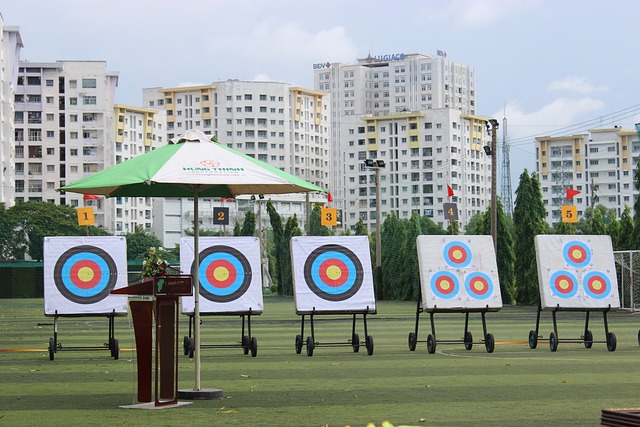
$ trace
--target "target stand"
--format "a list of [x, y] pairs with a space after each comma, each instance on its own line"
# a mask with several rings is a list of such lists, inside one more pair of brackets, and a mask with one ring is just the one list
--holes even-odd
[[[367, 324], [367, 315], [376, 313], [369, 244], [367, 236], [340, 236], [320, 237], [307, 236], [291, 238], [291, 250], [296, 314], [301, 316], [301, 331], [295, 338], [295, 349], [297, 354], [302, 353], [302, 347], [306, 344], [307, 355], [312, 356], [316, 347], [350, 347], [357, 353], [362, 345], [366, 347], [368, 355], [372, 355], [374, 350], [373, 336], [369, 335]], [[315, 317], [319, 315], [350, 316], [352, 320], [351, 335], [344, 342], [318, 342], [315, 333]], [[356, 319], [361, 314], [364, 327], [364, 341], [356, 332]], [[305, 338], [305, 316], [309, 316], [310, 335]]]
[[[548, 342], [551, 352], [557, 351], [559, 343], [574, 343], [583, 344], [588, 350], [595, 343], [605, 343], [609, 352], [615, 351], [617, 344], [616, 334], [609, 331], [607, 315], [612, 309], [619, 308], [619, 302], [616, 273], [610, 236], [539, 235], [535, 237], [535, 241], [540, 298], [537, 310], [535, 328], [529, 332], [528, 342], [531, 349], [536, 349], [539, 342]], [[585, 312], [585, 322], [582, 335], [577, 338], [560, 338], [558, 331], [557, 313], [561, 311], [578, 312]], [[590, 313], [601, 312], [603, 317], [605, 340], [594, 340], [593, 332], [589, 329]], [[549, 309], [552, 314], [553, 329], [547, 340], [539, 333], [541, 312]]]
[[[418, 296], [414, 331], [410, 332], [408, 338], [409, 351], [415, 351], [418, 342], [426, 342], [428, 353], [435, 353], [437, 344], [464, 344], [465, 350], [471, 350], [474, 344], [484, 344], [486, 351], [491, 354], [495, 348], [495, 340], [493, 334], [487, 332], [486, 313], [500, 310], [502, 305], [495, 253], [491, 236], [432, 236], [420, 235], [416, 240], [419, 264], [421, 291]], [[464, 328], [462, 338], [437, 340], [435, 321], [435, 313], [461, 313], [465, 315]], [[483, 331], [483, 340], [475, 342], [469, 327], [470, 313], [480, 313]], [[425, 341], [418, 341], [420, 313], [429, 312], [431, 332]]]
[[[205, 344], [200, 339], [200, 348], [241, 348], [244, 354], [256, 357], [258, 348], [257, 338], [252, 335], [251, 322], [253, 316], [260, 315], [263, 311], [262, 278], [259, 252], [260, 244], [258, 237], [200, 237], [199, 242], [199, 265], [198, 274], [200, 285], [200, 318], [218, 316], [239, 316], [241, 320], [240, 340], [234, 343], [222, 344]], [[188, 318], [188, 336], [183, 337], [183, 354], [192, 358], [195, 351], [195, 297], [182, 297], [182, 311]], [[180, 266], [195, 275], [194, 254], [194, 241], [191, 236], [180, 240]]]
[[[57, 351], [78, 351], [107, 350], [116, 361], [119, 357], [119, 343], [115, 336], [115, 317], [127, 315], [126, 297], [109, 295], [111, 291], [126, 286], [126, 240], [122, 237], [71, 236], [73, 237], [44, 237], [44, 315], [53, 318], [53, 337], [49, 339], [48, 347], [49, 359], [54, 361]], [[108, 341], [101, 346], [66, 346], [61, 343], [59, 337], [59, 320], [64, 317], [74, 318], [87, 317], [108, 317]]]

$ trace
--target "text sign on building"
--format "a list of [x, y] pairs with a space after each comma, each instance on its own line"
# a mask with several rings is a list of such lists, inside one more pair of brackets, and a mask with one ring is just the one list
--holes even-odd
[[575, 206], [561, 206], [561, 210], [562, 222], [565, 223], [577, 223], [578, 221], [577, 211], [577, 207]]
[[82, 208], [77, 208], [78, 224], [81, 226], [95, 225], [94, 211], [92, 207], [84, 207]]
[[227, 207], [214, 207], [213, 210], [213, 224], [222, 225], [229, 225], [229, 208]]
[[321, 208], [321, 225], [324, 226], [336, 226], [337, 224], [337, 209], [335, 208]]
[[443, 204], [444, 214], [444, 219], [447, 220], [453, 220], [457, 221], [458, 219], [458, 211], [457, 204], [455, 203], [445, 203]]

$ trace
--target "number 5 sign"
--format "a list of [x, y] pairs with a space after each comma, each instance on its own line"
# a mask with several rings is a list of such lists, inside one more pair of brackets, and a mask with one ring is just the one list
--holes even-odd
[[324, 226], [336, 226], [337, 224], [337, 209], [335, 208], [322, 208], [321, 211], [321, 225]]
[[561, 210], [562, 222], [571, 223], [577, 223], [578, 221], [577, 211], [577, 207], [575, 206], [561, 206]]

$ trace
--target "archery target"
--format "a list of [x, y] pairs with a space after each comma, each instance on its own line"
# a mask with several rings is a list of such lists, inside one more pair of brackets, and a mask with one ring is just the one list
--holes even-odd
[[610, 236], [582, 235], [578, 236], [556, 235], [540, 235], [535, 238], [536, 253], [538, 272], [538, 278], [542, 308], [550, 307], [571, 308], [620, 308], [615, 264]]
[[[263, 309], [262, 290], [262, 275], [259, 254], [259, 241], [257, 237], [204, 237], [199, 239], [199, 261], [198, 274], [199, 278], [200, 308], [200, 313], [227, 313], [244, 312], [261, 313]], [[180, 259], [181, 269], [195, 276], [194, 247], [193, 238], [182, 238], [180, 245]], [[193, 313], [195, 301], [193, 296], [184, 296], [182, 300], [184, 313]]]
[[291, 251], [296, 305], [298, 312], [315, 311], [375, 310], [375, 301], [373, 289], [373, 280], [368, 240], [365, 236], [335, 236], [333, 237], [293, 237], [291, 243]]
[[497, 310], [501, 308], [502, 304], [495, 253], [491, 236], [430, 236], [422, 235], [417, 237], [417, 245], [423, 310], [442, 310], [481, 309]]
[[116, 309], [116, 313], [126, 313], [126, 296], [109, 295], [111, 291], [127, 285], [126, 258], [126, 239], [119, 237], [46, 237], [44, 244], [45, 304], [45, 314], [106, 314]]

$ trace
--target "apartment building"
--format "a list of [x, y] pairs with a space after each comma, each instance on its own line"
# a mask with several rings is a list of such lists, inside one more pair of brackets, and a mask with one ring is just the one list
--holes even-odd
[[14, 205], [14, 179], [15, 171], [13, 142], [14, 136], [14, 106], [15, 84], [17, 80], [18, 66], [20, 58], [20, 52], [23, 46], [22, 38], [18, 27], [6, 26], [0, 13], [0, 119], [1, 123], [0, 134], [0, 202], [8, 206]]
[[[206, 134], [217, 136], [219, 142], [248, 155], [324, 188], [330, 188], [330, 162], [329, 105], [323, 92], [297, 87], [287, 83], [251, 81], [227, 80], [204, 85], [172, 88], [151, 88], [143, 90], [143, 101], [146, 108], [163, 108], [167, 118], [167, 138], [174, 139], [189, 129], [198, 128]], [[154, 220], [154, 232], [168, 246], [172, 246], [186, 230], [192, 228], [193, 209], [191, 204], [179, 199], [166, 199], [157, 202], [158, 210]], [[261, 201], [271, 198], [279, 213], [285, 218], [295, 214], [303, 228], [306, 222], [306, 195], [285, 196], [253, 195], [258, 202], [251, 201], [251, 194], [232, 202], [227, 202], [232, 220], [243, 219], [247, 209], [253, 209], [257, 216]], [[214, 229], [212, 208], [220, 202], [216, 200], [205, 200], [200, 202], [201, 227]], [[269, 219], [264, 209], [261, 216], [263, 228], [270, 227]], [[326, 197], [319, 195], [310, 195], [310, 203], [326, 201]]]
[[375, 223], [375, 188], [371, 171], [363, 165], [365, 159], [379, 159], [386, 165], [380, 169], [381, 215], [394, 212], [401, 218], [409, 218], [412, 212], [420, 212], [446, 227], [442, 203], [448, 201], [447, 184], [453, 188], [461, 215], [459, 224], [464, 225], [473, 214], [483, 211], [490, 200], [490, 160], [483, 149], [489, 139], [484, 126], [487, 119], [477, 115], [474, 68], [447, 59], [444, 51], [435, 56], [400, 53], [365, 57], [354, 64], [332, 63], [318, 63], [314, 65], [314, 88], [330, 94], [331, 104], [332, 157], [331, 164], [334, 199], [342, 214], [344, 226], [351, 229], [361, 217], [371, 232]]
[[[632, 207], [638, 196], [634, 189], [633, 178], [640, 154], [640, 146], [637, 131], [616, 127], [612, 128], [592, 129], [584, 134], [550, 137], [539, 137], [535, 139], [537, 171], [540, 175], [541, 189], [544, 204], [547, 210], [547, 224], [553, 225], [561, 221], [561, 206], [568, 205], [576, 206], [577, 213], [579, 218], [583, 216], [586, 208], [601, 204], [610, 209], [614, 209], [619, 219], [626, 206]], [[571, 201], [566, 200], [566, 188], [581, 191]]]

